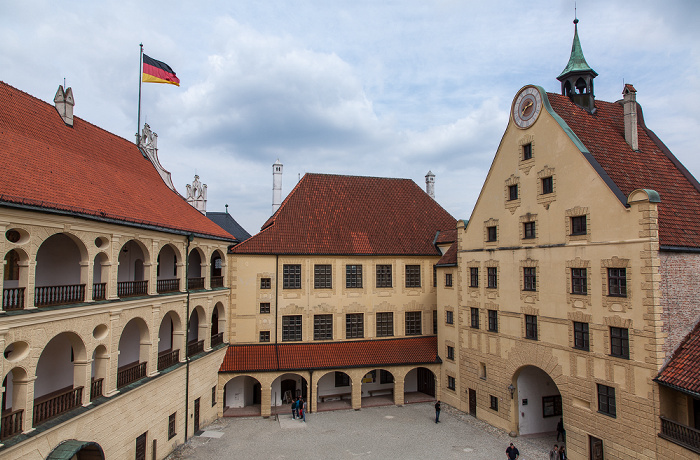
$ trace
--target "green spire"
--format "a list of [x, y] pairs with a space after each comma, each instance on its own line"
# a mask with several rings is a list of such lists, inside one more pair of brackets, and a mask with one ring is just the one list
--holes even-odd
[[561, 78], [570, 73], [575, 72], [591, 72], [594, 76], [598, 75], [587, 63], [583, 54], [577, 30], [578, 19], [574, 19], [575, 31], [569, 62], [565, 68], [557, 78]]

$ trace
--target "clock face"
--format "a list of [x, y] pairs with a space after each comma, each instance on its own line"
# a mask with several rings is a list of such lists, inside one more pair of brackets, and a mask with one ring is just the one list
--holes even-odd
[[518, 94], [513, 103], [512, 110], [513, 119], [517, 127], [524, 129], [529, 128], [537, 119], [541, 111], [542, 103], [540, 92], [535, 86], [525, 86]]

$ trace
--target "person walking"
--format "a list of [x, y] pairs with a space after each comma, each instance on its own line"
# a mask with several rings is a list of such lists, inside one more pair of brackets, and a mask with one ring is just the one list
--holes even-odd
[[560, 420], [557, 424], [557, 440], [558, 442], [561, 435], [561, 441], [565, 443], [565, 431], [563, 423], [563, 418], [560, 418]]
[[439, 423], [439, 419], [441, 410], [441, 403], [438, 399], [434, 406], [435, 408], [435, 423]]
[[511, 442], [509, 446], [506, 450], [507, 458], [509, 460], [517, 460], [519, 457], [519, 452], [512, 442]]
[[549, 460], [560, 460], [560, 456], [557, 443], [555, 444], [549, 454]]
[[304, 399], [300, 399], [301, 404], [302, 404], [301, 408], [302, 412], [302, 416], [303, 422], [306, 422], [306, 420], [307, 404]]

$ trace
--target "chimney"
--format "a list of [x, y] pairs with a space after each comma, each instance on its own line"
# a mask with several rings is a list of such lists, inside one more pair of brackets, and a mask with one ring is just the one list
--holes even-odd
[[281, 204], [282, 180], [283, 165], [278, 158], [277, 160], [273, 165], [273, 186], [272, 209], [272, 214], [274, 214], [279, 208]]
[[435, 179], [435, 175], [430, 171], [426, 174], [425, 178], [426, 182], [426, 193], [433, 199], [435, 199], [435, 193], [434, 189]]
[[638, 145], [638, 133], [637, 114], [636, 89], [630, 84], [625, 84], [623, 91], [624, 124], [625, 132], [625, 139], [632, 149], [636, 151], [639, 150]]
[[59, 85], [58, 89], [54, 98], [55, 107], [62, 118], [65, 124], [72, 127], [73, 125], [73, 108], [75, 104], [71, 87], [64, 91], [63, 85]]

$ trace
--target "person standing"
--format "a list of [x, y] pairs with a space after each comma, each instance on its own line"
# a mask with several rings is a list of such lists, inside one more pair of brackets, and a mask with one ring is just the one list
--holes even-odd
[[549, 454], [549, 460], [560, 460], [560, 456], [557, 443], [555, 444]]
[[441, 404], [440, 400], [437, 400], [434, 407], [435, 407], [435, 423], [439, 423], [439, 419], [441, 410]]
[[557, 425], [557, 440], [558, 442], [561, 435], [562, 440], [560, 441], [565, 442], [565, 431], [563, 423], [563, 418], [560, 418], [560, 420]]
[[568, 460], [568, 457], [566, 453], [565, 446], [562, 445], [559, 451], [559, 455], [560, 455], [559, 459], [562, 460]]
[[301, 408], [302, 412], [302, 416], [303, 422], [307, 422], [306, 421], [307, 404], [304, 399], [300, 399], [300, 403], [302, 404]]
[[507, 458], [510, 460], [515, 460], [519, 458], [519, 452], [512, 442], [511, 442], [509, 446], [506, 450]]
[[291, 404], [292, 412], [292, 418], [295, 419], [296, 419], [297, 413], [297, 400], [295, 399], [293, 399]]

